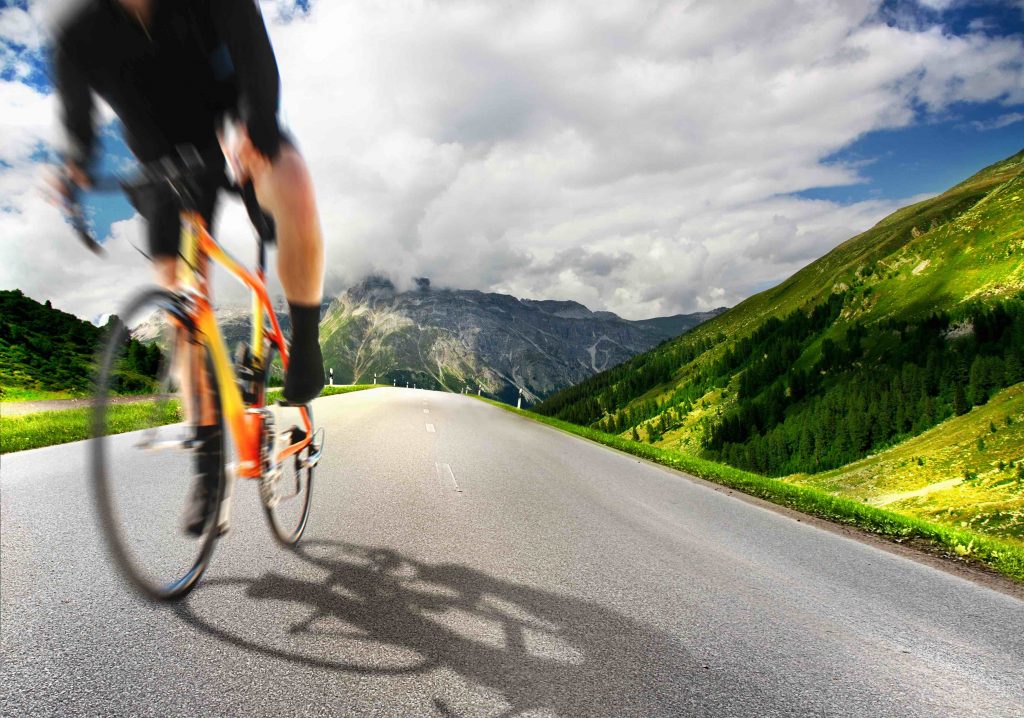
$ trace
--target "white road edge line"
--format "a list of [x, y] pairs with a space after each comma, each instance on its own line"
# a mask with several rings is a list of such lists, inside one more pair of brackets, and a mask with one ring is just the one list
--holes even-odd
[[429, 414], [429, 410], [428, 408], [424, 408], [423, 411], [424, 414]]
[[425, 426], [427, 432], [430, 433], [435, 433], [435, 428], [433, 424], [429, 423], [428, 422]]

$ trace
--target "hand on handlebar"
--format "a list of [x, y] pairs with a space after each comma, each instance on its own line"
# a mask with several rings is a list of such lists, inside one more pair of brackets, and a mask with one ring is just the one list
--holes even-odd
[[88, 176], [77, 163], [68, 160], [61, 166], [51, 166], [44, 176], [45, 185], [44, 190], [47, 200], [67, 211], [69, 203], [74, 202], [77, 191], [85, 190], [91, 188], [91, 182]]
[[231, 136], [219, 135], [222, 150], [230, 165], [238, 185], [243, 185], [249, 180], [255, 181], [265, 173], [271, 164], [270, 159], [263, 154], [254, 146], [246, 128], [243, 123], [235, 123], [233, 127], [234, 131]]
[[87, 173], [75, 162], [67, 159], [63, 166], [48, 174], [46, 179], [48, 199], [60, 207], [80, 239], [93, 253], [102, 254], [102, 247], [91, 235], [79, 201], [79, 193], [92, 187], [92, 183]]
[[86, 173], [76, 162], [70, 160], [65, 162], [64, 169], [65, 176], [72, 184], [80, 189], [89, 189], [92, 185], [91, 181]]

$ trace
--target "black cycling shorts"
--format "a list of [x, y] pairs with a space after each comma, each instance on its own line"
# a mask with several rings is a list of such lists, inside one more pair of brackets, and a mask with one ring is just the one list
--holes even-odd
[[[166, 257], [176, 257], [179, 253], [181, 233], [181, 201], [175, 193], [168, 185], [161, 183], [141, 188], [133, 194], [132, 201], [140, 215], [145, 219], [147, 227], [148, 250], [151, 258]], [[212, 227], [219, 192], [225, 183], [223, 169], [219, 172], [211, 171], [208, 175], [196, 180], [193, 190], [195, 203], [208, 228]]]
[[[164, 183], [136, 191], [131, 199], [134, 206], [147, 223], [148, 252], [151, 258], [164, 257], [176, 257], [179, 253], [181, 230], [181, 202], [175, 193]], [[211, 234], [220, 190], [226, 186], [225, 161], [219, 148], [201, 154], [210, 172], [197, 180], [193, 189], [196, 206]], [[273, 220], [259, 209], [255, 201], [244, 201], [251, 221], [264, 241], [273, 241]], [[278, 148], [295, 148], [295, 142], [289, 133], [278, 130]]]

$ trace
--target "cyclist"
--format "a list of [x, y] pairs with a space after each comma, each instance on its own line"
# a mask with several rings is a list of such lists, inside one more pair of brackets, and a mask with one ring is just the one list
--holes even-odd
[[[212, 172], [200, 182], [197, 204], [208, 225], [212, 221], [225, 166], [219, 131], [226, 121], [237, 123], [238, 141], [228, 149], [241, 181], [251, 182], [259, 206], [273, 219], [279, 247], [278, 272], [288, 301], [291, 318], [290, 361], [283, 392], [286, 401], [304, 404], [319, 394], [325, 381], [318, 332], [323, 279], [323, 243], [312, 182], [304, 159], [278, 123], [279, 73], [266, 28], [255, 0], [81, 0], [61, 17], [54, 30], [54, 78], [62, 109], [61, 119], [68, 138], [64, 159], [64, 173], [77, 185], [86, 187], [95, 145], [94, 92], [109, 104], [123, 124], [127, 144], [139, 161], [147, 163], [175, 156], [182, 145], [194, 147]], [[148, 243], [159, 283], [171, 288], [175, 282], [180, 229], [178, 204], [170, 189], [159, 185], [132, 199], [147, 223]], [[200, 533], [212, 506], [221, 466], [212, 460], [223, 439], [218, 428], [205, 416], [193, 421], [197, 426], [198, 475], [185, 522], [190, 533]]]

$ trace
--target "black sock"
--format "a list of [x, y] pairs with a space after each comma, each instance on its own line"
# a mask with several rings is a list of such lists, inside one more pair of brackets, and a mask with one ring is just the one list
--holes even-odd
[[185, 512], [185, 530], [194, 536], [200, 536], [211, 513], [216, 509], [215, 502], [217, 498], [223, 465], [223, 456], [221, 452], [223, 437], [220, 425], [202, 425], [195, 427], [196, 452], [195, 457], [195, 469], [196, 473], [191, 494]]
[[295, 403], [306, 403], [318, 396], [324, 385], [324, 376], [323, 361], [319, 343], [320, 304], [309, 306], [289, 303], [292, 327], [289, 357], [289, 367], [285, 378], [284, 393], [285, 400]]
[[223, 458], [221, 451], [222, 443], [222, 435], [221, 428], [215, 425], [196, 426], [196, 463], [197, 472], [209, 482], [215, 481], [219, 475]]

